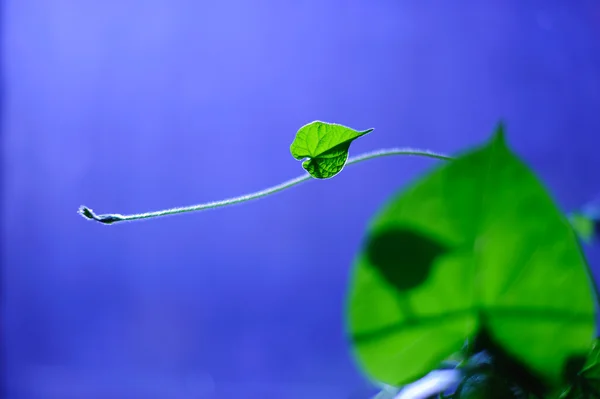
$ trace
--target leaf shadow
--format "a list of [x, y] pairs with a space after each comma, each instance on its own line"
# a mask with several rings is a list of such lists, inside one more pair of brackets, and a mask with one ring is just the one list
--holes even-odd
[[427, 235], [414, 229], [406, 227], [395, 227], [375, 232], [369, 237], [366, 244], [366, 254], [369, 261], [388, 284], [394, 287], [401, 293], [406, 293], [424, 283], [429, 277], [435, 259], [450, 250], [447, 246]]

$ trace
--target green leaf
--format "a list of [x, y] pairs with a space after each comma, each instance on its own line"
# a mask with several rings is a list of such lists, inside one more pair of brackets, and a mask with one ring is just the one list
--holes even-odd
[[306, 159], [302, 164], [305, 170], [315, 178], [322, 179], [330, 178], [336, 175], [342, 170], [348, 158], [348, 151], [352, 141], [374, 130], [370, 129], [362, 131], [357, 131], [345, 126], [318, 121], [315, 121], [304, 126], [299, 129], [293, 142], [290, 147], [290, 151], [295, 159], [302, 160]]
[[591, 218], [581, 213], [576, 212], [570, 215], [569, 219], [574, 230], [581, 238], [584, 242], [589, 243], [593, 239], [595, 231], [595, 221]]
[[587, 352], [595, 330], [595, 299], [586, 264], [572, 228], [533, 173], [506, 146], [501, 125], [488, 144], [438, 168], [392, 199], [371, 224], [366, 242], [354, 265], [347, 305], [347, 322], [355, 353], [364, 370], [370, 377], [391, 385], [402, 385], [421, 377], [461, 348], [467, 338], [472, 338], [485, 329], [497, 345], [550, 385], [561, 383], [564, 369], [572, 357]]
[[593, 394], [596, 398], [600, 397], [600, 363], [598, 362], [600, 354], [600, 350], [597, 345], [596, 345], [592, 354], [588, 360], [588, 362], [580, 374], [582, 386], [582, 389], [587, 393]]
[[596, 339], [589, 354], [585, 360], [585, 364], [577, 374], [571, 386], [565, 391], [561, 397], [561, 399], [579, 399], [600, 398], [600, 347], [599, 340]]

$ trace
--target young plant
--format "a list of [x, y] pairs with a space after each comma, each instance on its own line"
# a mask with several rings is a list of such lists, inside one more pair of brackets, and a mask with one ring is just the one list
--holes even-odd
[[[345, 165], [390, 155], [419, 155], [447, 161], [394, 196], [372, 221], [354, 264], [349, 285], [346, 311], [347, 329], [358, 364], [369, 378], [390, 387], [403, 387], [449, 363], [461, 380], [451, 389], [453, 398], [551, 398], [578, 399], [600, 397], [600, 366], [597, 360], [599, 351], [594, 345], [597, 292], [574, 229], [589, 237], [592, 231], [589, 219], [575, 215], [569, 221], [557, 208], [543, 186], [531, 171], [507, 146], [501, 123], [487, 144], [453, 158], [429, 151], [401, 148], [387, 149], [347, 158], [352, 141], [374, 130], [357, 131], [341, 125], [315, 121], [300, 128], [290, 148], [295, 159], [300, 160], [307, 174], [259, 192], [215, 202], [133, 215], [108, 214], [96, 215], [91, 209], [81, 206], [81, 216], [106, 224], [150, 218], [225, 206], [263, 197], [312, 179], [327, 179], [339, 174]], [[437, 392], [441, 397], [448, 386], [441, 386]]]

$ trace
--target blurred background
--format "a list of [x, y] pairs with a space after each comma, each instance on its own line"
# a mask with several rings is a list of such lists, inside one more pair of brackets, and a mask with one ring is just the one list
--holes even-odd
[[[543, 179], [561, 208], [568, 212], [600, 194], [598, 139], [600, 128], [600, 3], [596, 0], [488, 0], [484, 1], [328, 0], [219, 0], [5, 0], [2, 5], [2, 270], [3, 397], [12, 399], [131, 398], [366, 399], [374, 390], [355, 367], [344, 332], [343, 307], [349, 271], [369, 220], [389, 196], [436, 164], [428, 159], [389, 157], [352, 166], [332, 180], [310, 182], [259, 201], [211, 211], [112, 226], [87, 222], [75, 213], [82, 203], [101, 213], [133, 213], [216, 200], [262, 189], [304, 173], [288, 151], [298, 127], [317, 119], [375, 131], [352, 144], [351, 155], [384, 147], [408, 146], [452, 153], [487, 140], [499, 119], [506, 121], [509, 143]], [[596, 276], [600, 266], [600, 249], [586, 248]]]

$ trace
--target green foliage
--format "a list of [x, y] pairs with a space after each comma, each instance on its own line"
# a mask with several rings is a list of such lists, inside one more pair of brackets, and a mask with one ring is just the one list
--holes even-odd
[[498, 375], [491, 372], [476, 373], [465, 378], [457, 389], [456, 396], [462, 399], [518, 399], [519, 397], [517, 392], [515, 392], [509, 381], [502, 378]]
[[577, 212], [570, 215], [569, 219], [574, 229], [584, 242], [589, 243], [593, 238], [595, 230], [595, 221], [581, 213]]
[[356, 260], [349, 291], [347, 321], [356, 355], [365, 372], [374, 379], [393, 385], [406, 384], [426, 374], [463, 347], [465, 340], [474, 338], [485, 330], [497, 346], [550, 386], [557, 386], [563, 382], [566, 368], [572, 359], [587, 352], [595, 330], [595, 298], [587, 267], [572, 228], [533, 173], [507, 148], [501, 125], [492, 140], [483, 147], [467, 153], [435, 170], [392, 199], [370, 226], [364, 247]]
[[296, 134], [295, 138], [290, 147], [290, 151], [295, 159], [300, 160], [307, 159], [301, 164], [309, 174], [315, 178], [322, 179], [331, 178], [340, 172], [343, 168], [348, 158], [348, 153], [350, 145], [354, 140], [374, 130], [372, 129], [361, 131], [357, 131], [342, 125], [329, 123], [319, 121], [315, 121], [300, 128]]
[[561, 399], [577, 399], [600, 398], [600, 347], [599, 340], [596, 339], [588, 356], [584, 365], [577, 374], [572, 382], [572, 385], [565, 391], [561, 397]]

